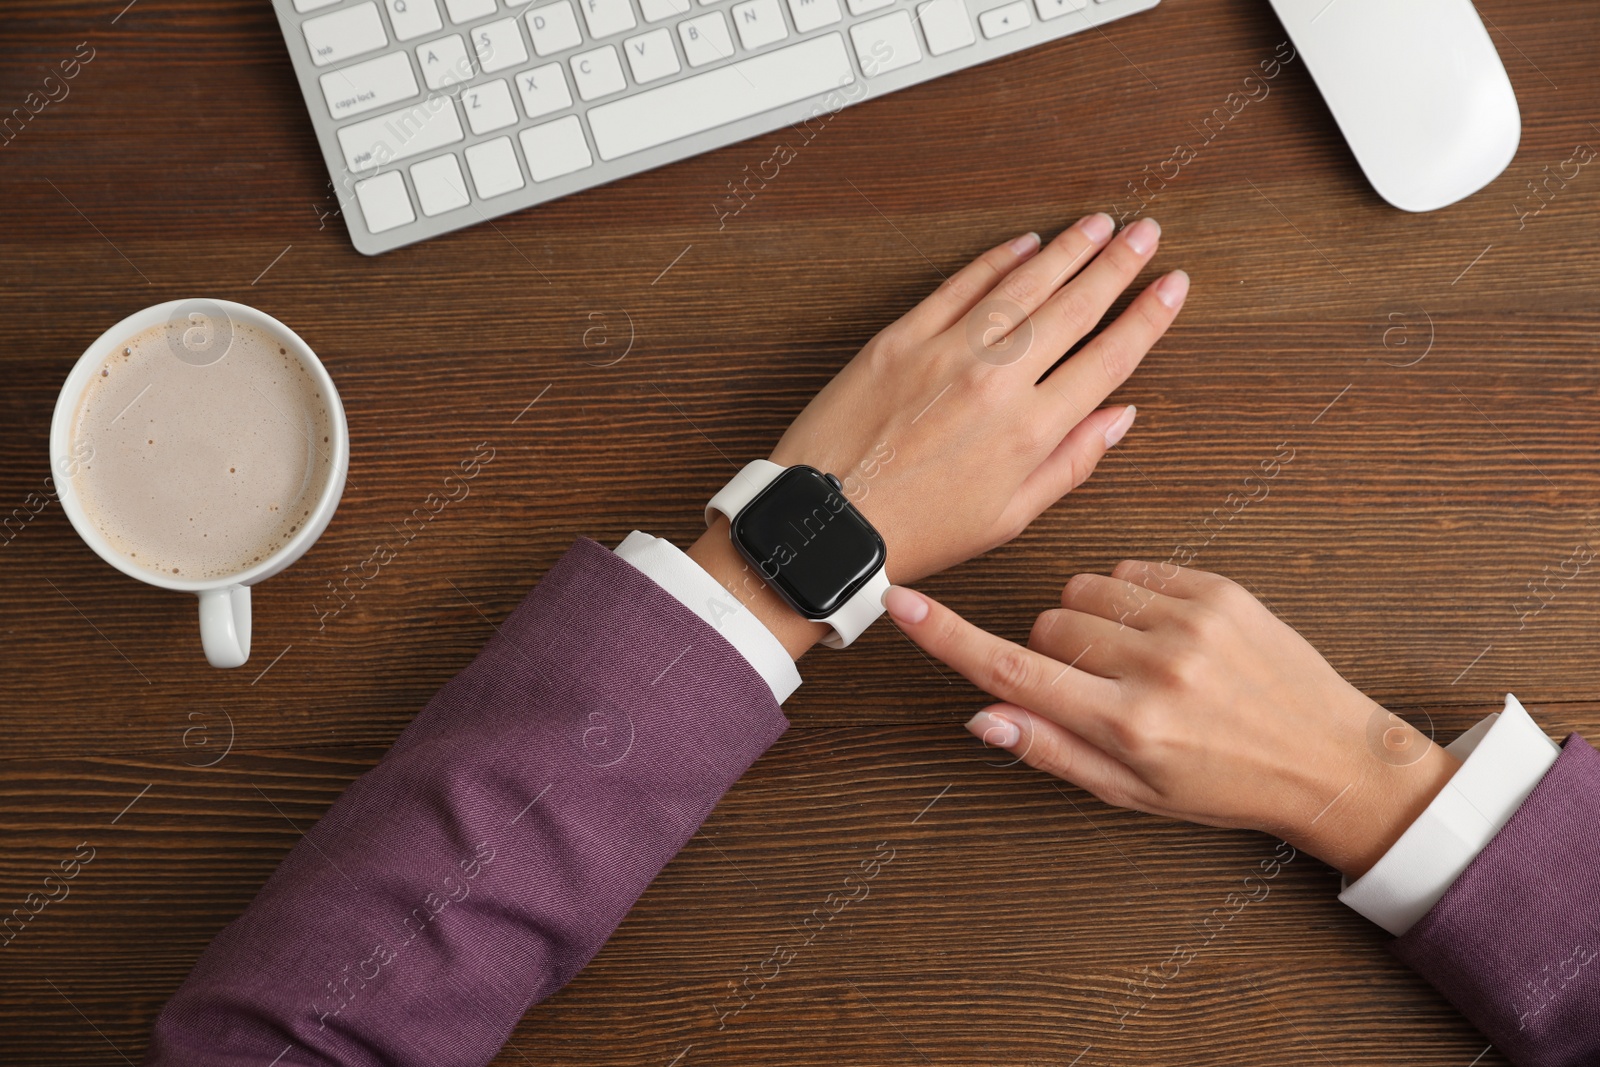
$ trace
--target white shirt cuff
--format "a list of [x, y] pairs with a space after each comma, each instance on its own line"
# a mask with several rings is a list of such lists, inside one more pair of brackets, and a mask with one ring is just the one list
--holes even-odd
[[778, 640], [743, 604], [681, 550], [666, 540], [635, 530], [613, 551], [652, 580], [725, 637], [766, 682], [780, 706], [802, 682], [793, 660]]
[[1434, 905], [1468, 865], [1510, 819], [1547, 772], [1562, 750], [1536, 725], [1513, 695], [1507, 695], [1504, 711], [1486, 717], [1444, 748], [1464, 762], [1427, 808], [1368, 872], [1353, 883], [1346, 882], [1338, 899], [1396, 936], [1402, 935]]

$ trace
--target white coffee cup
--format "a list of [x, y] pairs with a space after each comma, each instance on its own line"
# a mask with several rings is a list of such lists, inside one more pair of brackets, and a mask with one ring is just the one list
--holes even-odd
[[[51, 426], [50, 451], [57, 497], [78, 534], [102, 559], [129, 576], [158, 587], [193, 593], [199, 597], [200, 629], [205, 656], [212, 667], [238, 667], [248, 660], [251, 641], [251, 586], [286, 569], [310, 548], [330, 522], [342, 493], [349, 460], [348, 429], [342, 404], [332, 379], [310, 347], [288, 327], [262, 311], [232, 301], [193, 299], [164, 302], [129, 316], [106, 331], [86, 350], [66, 379], [58, 399]], [[224, 577], [200, 580], [169, 577], [138, 566], [115, 549], [84, 510], [72, 480], [84, 456], [74, 453], [73, 424], [90, 381], [116, 346], [152, 327], [178, 320], [191, 322], [194, 337], [208, 341], [219, 329], [239, 322], [253, 326], [272, 336], [298, 360], [321, 389], [327, 405], [330, 425], [327, 481], [310, 514], [289, 539], [262, 561]]]

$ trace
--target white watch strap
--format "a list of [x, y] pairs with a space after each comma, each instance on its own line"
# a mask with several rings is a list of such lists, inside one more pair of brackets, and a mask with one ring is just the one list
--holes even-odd
[[833, 632], [823, 638], [822, 644], [832, 648], [846, 648], [885, 611], [883, 597], [891, 585], [885, 569], [881, 567], [864, 586], [832, 615], [820, 621], [832, 627]]
[[[864, 586], [832, 615], [819, 621], [831, 627], [833, 631], [823, 639], [823, 645], [834, 648], [847, 647], [884, 612], [883, 596], [891, 586], [885, 568], [880, 568]], [[705, 510], [705, 519], [708, 526], [713, 524], [718, 513], [727, 517], [731, 523], [740, 511], [787, 468], [765, 459], [756, 459], [745, 465], [708, 503]]]
[[787, 468], [765, 459], [757, 459], [748, 463], [720, 490], [709, 501], [705, 510], [705, 519], [707, 526], [714, 524], [718, 512], [729, 518], [730, 524], [740, 510]]

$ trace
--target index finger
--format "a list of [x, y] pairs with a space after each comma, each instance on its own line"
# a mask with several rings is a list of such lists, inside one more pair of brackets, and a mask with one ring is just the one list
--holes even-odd
[[1111, 740], [1105, 726], [1117, 695], [1117, 683], [988, 633], [936, 601], [907, 588], [895, 586], [885, 596], [885, 606], [903, 632], [922, 649], [952, 667], [978, 687], [1000, 699], [1018, 704], [1046, 717], [1098, 744]]
[[1041, 396], [1067, 425], [1074, 425], [1125, 382], [1175, 320], [1188, 294], [1189, 278], [1182, 270], [1168, 273], [1144, 289], [1120, 315], [1085, 346], [1055, 368], [1040, 383]]

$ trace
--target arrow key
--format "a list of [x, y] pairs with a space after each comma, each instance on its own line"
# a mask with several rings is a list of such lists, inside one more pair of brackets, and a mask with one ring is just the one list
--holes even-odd
[[1023, 0], [1017, 1], [985, 12], [979, 15], [980, 26], [985, 38], [991, 39], [1026, 28], [1031, 24], [1031, 17], [1027, 3]]

